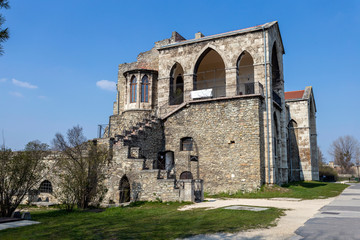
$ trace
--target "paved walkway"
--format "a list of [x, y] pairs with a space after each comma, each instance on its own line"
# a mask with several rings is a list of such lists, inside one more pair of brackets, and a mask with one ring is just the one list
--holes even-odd
[[292, 239], [294, 236], [294, 232], [305, 223], [308, 219], [312, 217], [317, 213], [319, 209], [333, 201], [335, 198], [311, 200], [305, 200], [301, 201], [298, 199], [291, 199], [279, 198], [277, 199], [233, 199], [223, 200], [215, 199], [205, 202], [189, 205], [180, 210], [185, 210], [195, 208], [217, 208], [234, 205], [266, 206], [287, 209], [286, 215], [280, 218], [276, 227], [265, 229], [258, 229], [242, 232], [232, 234], [228, 233], [223, 233], [200, 235], [188, 238], [187, 239], [193, 240], [208, 239], [206, 240], [225, 239], [272, 239], [276, 240], [283, 239]]
[[329, 204], [320, 209], [320, 212], [306, 222], [304, 226], [300, 227], [296, 232], [297, 236], [295, 236], [291, 239], [315, 239], [319, 240], [324, 239], [330, 240], [335, 239], [344, 239], [348, 240], [355, 239], [360, 239], [360, 184], [356, 184], [344, 190], [342, 194]]
[[0, 230], [3, 230], [9, 228], [13, 228], [18, 227], [31, 225], [35, 224], [39, 224], [41, 222], [26, 220], [22, 220], [20, 221], [15, 221], [11, 222], [3, 223], [0, 224]]

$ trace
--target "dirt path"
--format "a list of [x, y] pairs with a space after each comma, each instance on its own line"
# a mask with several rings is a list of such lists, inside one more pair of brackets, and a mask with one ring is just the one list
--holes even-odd
[[184, 211], [195, 208], [209, 208], [211, 209], [234, 205], [243, 205], [271, 207], [286, 209], [288, 209], [285, 213], [286, 215], [280, 218], [276, 227], [265, 229], [256, 229], [232, 234], [228, 233], [223, 233], [204, 235], [198, 235], [187, 239], [195, 240], [202, 239], [262, 239], [298, 239], [298, 237], [293, 233], [306, 222], [310, 218], [316, 214], [320, 208], [334, 200], [334, 198], [311, 200], [304, 200], [285, 198], [280, 198], [276, 199], [228, 199], [224, 200], [216, 199], [206, 199], [209, 201], [186, 206], [178, 210]]

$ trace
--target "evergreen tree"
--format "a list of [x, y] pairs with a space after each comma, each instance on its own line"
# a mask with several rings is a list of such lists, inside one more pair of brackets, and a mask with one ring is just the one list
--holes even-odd
[[[5, 18], [0, 13], [0, 55], [2, 55], [4, 51], [3, 52], [3, 47], [1, 43], [5, 42], [9, 37], [9, 33], [8, 28], [3, 29], [3, 25], [5, 21]], [[3, 8], [8, 9], [10, 7], [8, 1], [9, 0], [0, 0], [0, 8]]]

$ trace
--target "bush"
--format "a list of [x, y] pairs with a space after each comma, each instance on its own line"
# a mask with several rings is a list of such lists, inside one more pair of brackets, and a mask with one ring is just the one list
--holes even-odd
[[338, 174], [335, 169], [332, 168], [328, 166], [320, 166], [319, 171], [319, 177], [321, 181], [330, 182], [334, 182], [338, 180]]

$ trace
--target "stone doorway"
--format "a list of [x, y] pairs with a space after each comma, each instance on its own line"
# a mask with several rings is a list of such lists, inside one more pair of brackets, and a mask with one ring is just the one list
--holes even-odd
[[119, 202], [121, 203], [130, 202], [130, 184], [128, 178], [125, 176], [123, 176], [120, 182], [119, 191], [120, 189], [119, 196]]

